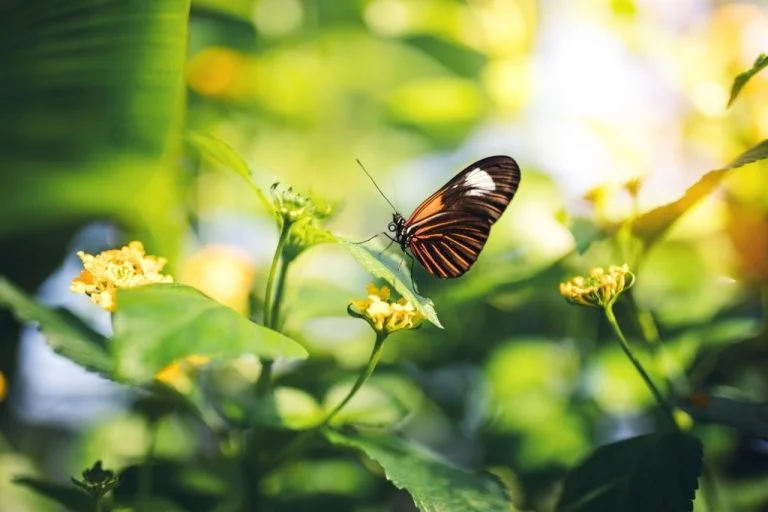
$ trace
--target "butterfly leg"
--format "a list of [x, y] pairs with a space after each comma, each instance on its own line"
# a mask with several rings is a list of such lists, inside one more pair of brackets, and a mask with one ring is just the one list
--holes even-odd
[[[419, 292], [415, 282], [413, 274], [415, 259], [409, 252], [405, 251], [404, 250], [404, 254], [410, 259], [410, 267], [409, 272], [413, 291], [417, 294], [419, 294]], [[399, 265], [398, 267], [398, 273], [399, 271]], [[402, 259], [401, 262], [402, 265]]]

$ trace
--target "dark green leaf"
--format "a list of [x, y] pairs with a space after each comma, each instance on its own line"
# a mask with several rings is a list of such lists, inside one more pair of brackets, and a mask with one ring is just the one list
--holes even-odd
[[15, 483], [33, 490], [39, 494], [52, 500], [69, 510], [75, 512], [94, 510], [94, 501], [84, 492], [71, 485], [65, 485], [54, 483], [39, 479], [30, 477], [19, 477], [14, 480]]
[[611, 511], [634, 512], [675, 512], [692, 511], [694, 499], [702, 466], [702, 446], [698, 439], [689, 435], [674, 433], [657, 433], [642, 436], [600, 447], [581, 465], [570, 472], [565, 481], [562, 494], [556, 510], [560, 512], [596, 512]]
[[4, 234], [94, 216], [118, 216], [131, 225], [151, 219], [155, 233], [163, 223], [172, 224], [166, 209], [175, 207], [172, 201], [157, 201], [157, 197], [172, 198], [171, 179], [156, 179], [175, 155], [172, 146], [177, 144], [181, 109], [184, 104], [183, 71], [188, 42], [187, 27], [190, 0], [133, 0], [129, 1], [59, 0], [4, 1], [0, 13], [0, 109], [4, 118], [0, 126], [0, 166], [4, 169], [2, 190], [0, 194], [0, 234]]
[[5, 278], [0, 277], [0, 306], [11, 310], [20, 321], [38, 323], [48, 344], [53, 350], [85, 368], [91, 371], [97, 372], [109, 378], [113, 364], [109, 355], [104, 349], [105, 339], [86, 325], [79, 319], [66, 310], [55, 310], [41, 304], [16, 287]]
[[189, 133], [187, 139], [194, 144], [203, 155], [217, 162], [224, 167], [236, 173], [244, 179], [262, 204], [265, 210], [271, 214], [274, 214], [274, 206], [261, 189], [253, 182], [251, 169], [242, 157], [229, 145], [217, 138], [207, 134], [201, 133]]
[[760, 54], [755, 61], [752, 67], [736, 76], [732, 85], [728, 106], [731, 106], [743, 88], [750, 79], [764, 68], [768, 67], [768, 54]]
[[768, 140], [765, 140], [749, 149], [740, 155], [725, 167], [725, 169], [733, 169], [761, 160], [768, 158]]
[[433, 304], [430, 299], [422, 296], [413, 290], [411, 276], [405, 254], [402, 259], [392, 257], [386, 250], [382, 252], [380, 247], [374, 247], [372, 243], [361, 245], [339, 238], [340, 242], [346, 247], [365, 270], [375, 277], [385, 280], [403, 297], [411, 302], [432, 323], [438, 327], [443, 328], [440, 322]]
[[308, 354], [300, 344], [278, 332], [256, 324], [228, 307], [217, 302], [191, 287], [178, 284], [157, 284], [126, 290], [120, 290], [118, 294], [118, 309], [113, 318], [115, 335], [112, 341], [116, 364], [116, 371], [120, 378], [132, 381], [143, 381], [151, 378], [156, 372], [177, 359], [193, 354], [225, 359], [233, 358], [248, 353], [270, 360], [279, 357], [294, 359], [306, 358]]
[[331, 443], [360, 450], [383, 467], [387, 478], [398, 488], [408, 490], [418, 508], [423, 512], [469, 512], [510, 511], [514, 509], [501, 482], [492, 475], [472, 472], [450, 465], [422, 447], [390, 434], [382, 435], [363, 435], [359, 433], [344, 433], [328, 430], [324, 434]]

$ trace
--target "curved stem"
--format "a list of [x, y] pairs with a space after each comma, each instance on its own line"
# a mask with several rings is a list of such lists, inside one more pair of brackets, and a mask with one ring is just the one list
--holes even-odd
[[157, 439], [157, 425], [155, 421], [148, 422], [148, 432], [149, 440], [143, 464], [139, 467], [138, 484], [138, 495], [139, 511], [149, 510], [148, 505], [151, 492], [152, 483], [152, 467], [154, 456], [155, 447]]
[[290, 223], [284, 220], [281, 230], [268, 277], [264, 303], [264, 315], [263, 319], [265, 327], [274, 327], [271, 325], [273, 302], [273, 289], [275, 282], [275, 278], [279, 266], [282, 261], [282, 253], [290, 228]]
[[635, 356], [621, 330], [613, 312], [612, 305], [608, 304], [604, 309], [606, 317], [618, 338], [622, 349], [642, 378], [653, 395], [668, 421], [674, 429], [680, 431], [675, 419], [671, 409], [664, 399], [662, 395], [649, 376], [640, 362]]
[[271, 471], [291, 459], [301, 451], [323, 427], [327, 426], [330, 422], [355, 395], [372, 374], [379, 361], [387, 334], [377, 330], [377, 336], [372, 351], [365, 369], [358, 377], [356, 381], [348, 393], [342, 401], [330, 411], [320, 423], [311, 429], [304, 432], [297, 437], [280, 452], [269, 466]]
[[[263, 310], [264, 310], [263, 319], [265, 327], [274, 328], [273, 319], [277, 319], [277, 315], [273, 316], [272, 310], [276, 308], [279, 309], [280, 305], [277, 299], [281, 299], [285, 280], [285, 274], [286, 264], [281, 265], [283, 259], [282, 254], [290, 229], [291, 224], [284, 219], [268, 277]], [[256, 393], [261, 396], [266, 395], [270, 388], [272, 377], [272, 369], [273, 361], [268, 360], [263, 361], [261, 373], [256, 384]], [[273, 290], [275, 287], [275, 278], [278, 273], [278, 268], [280, 268], [277, 289], [274, 293], [275, 297], [273, 299]]]

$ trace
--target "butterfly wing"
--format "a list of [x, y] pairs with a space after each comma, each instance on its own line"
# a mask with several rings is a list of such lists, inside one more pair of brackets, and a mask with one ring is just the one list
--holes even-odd
[[493, 156], [481, 160], [464, 169], [415, 209], [405, 224], [405, 231], [410, 241], [408, 247], [416, 258], [428, 272], [441, 278], [454, 278], [463, 275], [475, 262], [486, 242], [492, 225], [501, 215], [515, 194], [520, 181], [520, 170], [515, 160], [507, 156]]
[[472, 214], [461, 213], [456, 211], [448, 211], [434, 214], [427, 218], [412, 235], [409, 246], [413, 255], [429, 273], [441, 278], [453, 278], [461, 276], [472, 266], [486, 242], [490, 232], [490, 224], [482, 217]]
[[488, 224], [493, 224], [501, 215], [515, 194], [520, 183], [520, 170], [515, 160], [507, 156], [491, 156], [478, 161], [464, 169], [418, 206], [413, 212], [406, 222], [406, 226], [415, 226], [432, 215], [442, 211], [453, 210], [474, 214], [487, 219]]

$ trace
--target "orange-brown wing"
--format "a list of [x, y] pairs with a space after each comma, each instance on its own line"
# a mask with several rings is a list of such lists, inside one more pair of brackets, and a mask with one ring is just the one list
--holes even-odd
[[406, 222], [406, 227], [410, 226], [417, 227], [419, 224], [437, 213], [451, 210], [462, 213], [471, 213], [484, 218], [488, 224], [493, 224], [501, 215], [514, 196], [520, 181], [520, 170], [515, 160], [507, 156], [491, 156], [478, 161], [464, 169], [417, 207]]
[[417, 229], [413, 231], [410, 239], [409, 248], [415, 257], [429, 273], [441, 278], [454, 278], [463, 275], [475, 262], [486, 242], [490, 231], [490, 224], [482, 217], [469, 213], [461, 213], [453, 211], [435, 213], [421, 223]]

